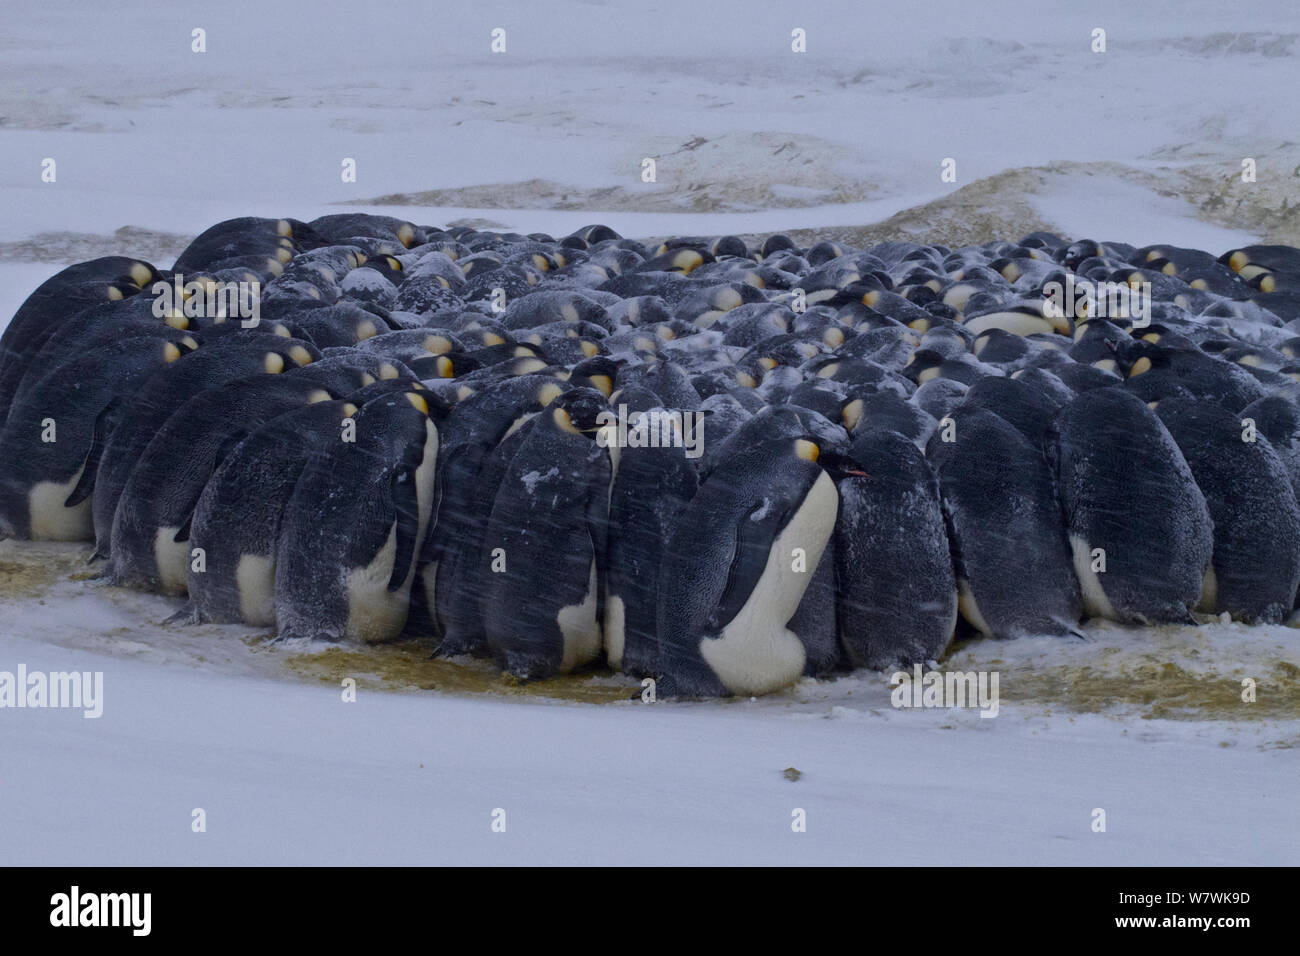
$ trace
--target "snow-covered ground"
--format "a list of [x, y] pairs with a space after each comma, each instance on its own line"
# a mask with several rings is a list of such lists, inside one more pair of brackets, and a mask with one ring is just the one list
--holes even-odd
[[[203, 227], [234, 214], [315, 216], [349, 203], [438, 225], [465, 220], [556, 234], [599, 220], [630, 236], [805, 230], [862, 242], [888, 237], [977, 242], [1049, 227], [1071, 236], [1195, 245], [1218, 251], [1253, 240], [1299, 242], [1294, 103], [1300, 16], [1292, 3], [964, 3], [758, 5], [747, 2], [449, 4], [396, 0], [371, 8], [298, 0], [160, 5], [139, 0], [94, 5], [46, 0], [0, 22], [0, 325], [39, 282], [68, 262], [109, 253], [144, 255], [164, 266]], [[1294, 863], [1300, 856], [1300, 637], [1295, 630], [1222, 624], [1149, 630], [1089, 627], [1089, 641], [976, 642], [959, 649], [944, 666], [1000, 673], [1001, 713], [893, 709], [884, 673], [811, 682], [759, 701], [641, 705], [630, 682], [598, 674], [517, 689], [479, 665], [428, 662], [424, 647], [358, 651], [269, 645], [247, 629], [161, 627], [174, 603], [85, 582], [78, 548], [0, 542], [0, 669], [104, 671], [104, 716], [52, 710], [0, 709], [0, 860], [15, 863], [681, 863]], [[1242, 158], [1258, 160], [1258, 183], [1240, 182]], [[806, 29], [808, 53], [790, 52], [791, 29]], [[192, 28], [206, 29], [208, 53], [191, 53]], [[507, 53], [489, 52], [494, 27], [507, 30]], [[957, 183], [940, 182], [940, 161], [957, 160]], [[341, 701], [342, 678], [359, 681], [356, 703]], [[358, 182], [340, 181], [343, 158], [357, 160]], [[42, 159], [57, 160], [57, 182], [40, 181]], [[1257, 702], [1241, 702], [1242, 679], [1258, 681]], [[656, 159], [657, 183], [641, 182], [643, 158]], [[1090, 51], [1096, 27], [1107, 30], [1107, 53]], [[206, 810], [207, 833], [191, 832], [193, 809]], [[807, 832], [791, 832], [794, 809], [807, 811]], [[1107, 832], [1092, 832], [1094, 808], [1106, 810]], [[506, 833], [491, 831], [494, 809], [506, 810]]]

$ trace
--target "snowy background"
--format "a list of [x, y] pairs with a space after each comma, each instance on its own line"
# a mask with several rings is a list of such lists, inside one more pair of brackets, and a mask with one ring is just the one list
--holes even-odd
[[[356, 207], [426, 222], [561, 233], [599, 220], [632, 237], [784, 231], [857, 243], [904, 237], [959, 244], [1052, 229], [1073, 237], [1194, 245], [1216, 252], [1255, 240], [1298, 244], [1300, 15], [1293, 3], [904, 3], [480, 3], [144, 2], [45, 2], [0, 15], [0, 327], [38, 283], [68, 263], [105, 254], [137, 254], [164, 266], [205, 226], [235, 215], [312, 217]], [[1091, 626], [1088, 641], [972, 642], [944, 664], [1001, 673], [1002, 713], [893, 710], [884, 673], [810, 682], [758, 701], [642, 706], [625, 679], [595, 674], [518, 689], [485, 668], [426, 662], [417, 651], [274, 647], [248, 628], [162, 628], [174, 602], [85, 582], [81, 548], [0, 541], [0, 669], [104, 671], [105, 713], [0, 710], [0, 860], [15, 863], [1057, 863], [1295, 863], [1300, 856], [1300, 636], [1295, 630], [1222, 624], [1141, 630]], [[343, 704], [338, 681], [351, 675], [361, 686], [357, 703]], [[1239, 701], [1244, 676], [1260, 681], [1257, 704]], [[1257, 159], [1258, 183], [1240, 183], [1242, 158]], [[507, 53], [489, 52], [492, 28], [507, 29]], [[807, 30], [808, 53], [790, 53], [792, 28]], [[642, 158], [656, 158], [658, 183], [640, 182]], [[192, 28], [207, 30], [207, 54], [190, 52]], [[939, 182], [943, 158], [957, 159], [957, 183]], [[358, 182], [340, 182], [342, 158], [357, 160]], [[1107, 53], [1090, 51], [1092, 28], [1107, 30]], [[57, 183], [40, 182], [43, 158], [57, 160]], [[807, 833], [790, 832], [794, 807], [808, 812]], [[207, 833], [190, 832], [194, 807], [206, 809]], [[1107, 810], [1108, 833], [1090, 831], [1095, 807]], [[507, 833], [489, 831], [496, 807], [507, 810]]]

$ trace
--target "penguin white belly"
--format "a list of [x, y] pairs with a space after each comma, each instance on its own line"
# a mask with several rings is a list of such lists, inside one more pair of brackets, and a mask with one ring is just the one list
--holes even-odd
[[969, 624], [982, 634], [993, 638], [994, 634], [978, 607], [973, 592], [965, 579], [959, 579], [957, 604], [961, 615]]
[[607, 593], [605, 606], [604, 639], [606, 655], [609, 664], [612, 668], [621, 669], [622, 660], [625, 644], [625, 606], [620, 596]]
[[432, 421], [425, 421], [426, 437], [424, 455], [416, 471], [414, 479], [417, 496], [417, 505], [419, 510], [417, 535], [415, 544], [417, 557], [424, 538], [425, 533], [432, 518], [433, 498], [435, 489], [437, 456], [439, 445], [438, 433]]
[[398, 635], [405, 623], [409, 610], [409, 590], [413, 575], [413, 568], [399, 589], [390, 593], [387, 588], [395, 562], [397, 525], [395, 521], [386, 542], [367, 566], [352, 569], [346, 576], [346, 590], [348, 609], [346, 636], [350, 639], [365, 642], [375, 642], [390, 639]]
[[274, 594], [275, 563], [272, 555], [242, 554], [236, 568], [236, 583], [238, 591], [241, 618], [247, 624], [255, 626], [272, 626], [276, 625]]
[[154, 554], [161, 591], [166, 594], [183, 594], [187, 592], [187, 569], [189, 558], [189, 539], [177, 543], [174, 539], [180, 529], [176, 527], [161, 527], [156, 532], [154, 546]]
[[30, 536], [32, 540], [76, 541], [93, 539], [93, 522], [90, 497], [71, 508], [65, 506], [64, 502], [76, 487], [84, 468], [84, 464], [67, 483], [39, 482], [29, 490]]
[[1111, 620], [1119, 620], [1103, 588], [1098, 573], [1092, 570], [1092, 550], [1088, 542], [1078, 535], [1070, 534], [1069, 539], [1072, 551], [1072, 559], [1076, 575], [1080, 583], [1084, 609], [1088, 616]]
[[1214, 614], [1218, 613], [1217, 576], [1212, 565], [1206, 571], [1203, 577], [1202, 593], [1197, 605], [1197, 610], [1206, 613]]
[[974, 336], [995, 328], [1024, 337], [1034, 334], [1048, 334], [1055, 331], [1051, 324], [1042, 318], [1017, 312], [999, 312], [976, 317], [963, 324]]
[[580, 603], [561, 608], [557, 615], [557, 624], [563, 637], [563, 654], [560, 668], [561, 672], [567, 672], [594, 659], [602, 647], [602, 636], [597, 614], [598, 601], [596, 564], [594, 558], [591, 563], [588, 587], [585, 597]]
[[[701, 638], [700, 654], [729, 691], [736, 694], [763, 694], [795, 682], [803, 673], [807, 652], [798, 637], [784, 625], [794, 616], [833, 530], [838, 509], [838, 493], [832, 480], [822, 471], [793, 516], [774, 541], [759, 580], [736, 617], [724, 627], [719, 637]], [[806, 554], [806, 571], [793, 571], [793, 549], [802, 547]]]

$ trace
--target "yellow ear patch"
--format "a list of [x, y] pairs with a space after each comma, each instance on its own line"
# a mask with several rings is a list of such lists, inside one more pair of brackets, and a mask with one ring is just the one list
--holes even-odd
[[1228, 263], [1229, 267], [1235, 272], [1240, 272], [1243, 267], [1249, 263], [1249, 258], [1247, 254], [1242, 251], [1236, 251], [1231, 254]]
[[379, 373], [380, 380], [392, 380], [398, 378], [400, 373], [396, 367], [388, 363], [384, 363], [380, 368]]
[[1142, 356], [1135, 362], [1130, 370], [1129, 377], [1131, 378], [1143, 374], [1151, 369], [1152, 365], [1151, 361], [1147, 356]]
[[590, 379], [594, 387], [602, 393], [607, 399], [611, 396], [613, 389], [613, 382], [609, 375], [592, 375]]
[[364, 387], [373, 384], [377, 379], [368, 373], [363, 372], [361, 378], [362, 386]]
[[285, 366], [285, 362], [281, 354], [270, 352], [265, 354], [264, 363], [265, 371], [270, 374], [280, 374], [283, 370]]
[[421, 396], [412, 392], [405, 392], [404, 396], [410, 404], [422, 413], [427, 415], [429, 410], [427, 401]]
[[188, 336], [187, 336], [180, 340], [181, 344], [186, 346], [186, 348], [192, 351], [199, 347], [199, 343], [194, 339]]
[[454, 365], [451, 359], [444, 355], [438, 357], [436, 364], [439, 376], [443, 378], [455, 378], [455, 373]]
[[110, 301], [119, 301], [123, 299], [124, 295], [120, 290], [113, 286], [109, 286], [107, 289], [107, 296]]
[[504, 344], [507, 340], [502, 336], [495, 333], [485, 333], [483, 340], [485, 346], [494, 346]]
[[599, 354], [599, 347], [594, 343], [588, 340], [583, 340], [580, 345], [582, 352], [588, 357], [593, 357]]
[[293, 346], [289, 353], [292, 360], [299, 366], [304, 366], [310, 364], [313, 360], [309, 351], [304, 346]]
[[869, 307], [873, 307], [880, 301], [880, 294], [879, 290], [870, 290], [862, 296], [862, 303]]
[[308, 396], [308, 404], [315, 404], [327, 401], [331, 401], [333, 397], [326, 391], [322, 389], [318, 389], [312, 391]]
[[423, 341], [423, 345], [426, 350], [432, 354], [437, 355], [442, 355], [452, 350], [452, 342], [444, 336], [434, 335], [429, 335]]
[[362, 341], [374, 337], [377, 333], [377, 328], [371, 321], [367, 320], [357, 326], [356, 332], [357, 340]]
[[758, 359], [758, 364], [765, 369], [770, 371], [779, 364], [777, 360], [769, 356], [763, 356]]
[[276, 257], [280, 263], [288, 263], [293, 257], [292, 250], [282, 247], [278, 249], [277, 248]]
[[414, 227], [408, 223], [403, 223], [397, 231], [398, 240], [402, 242], [403, 246], [407, 248], [411, 247], [415, 238], [415, 234]]
[[565, 391], [557, 384], [547, 383], [539, 388], [537, 395], [537, 399], [540, 405], [544, 407], [548, 405], [561, 395]]
[[803, 439], [798, 439], [795, 443], [795, 449], [796, 455], [800, 458], [814, 463], [818, 461], [820, 452], [819, 446], [813, 442]]
[[292, 228], [290, 223], [286, 220], [281, 219], [277, 223], [277, 235], [288, 237], [292, 236]]
[[143, 263], [136, 262], [131, 265], [129, 272], [130, 278], [137, 286], [142, 287], [148, 283], [154, 275], [149, 267]]
[[696, 251], [689, 249], [683, 249], [673, 256], [672, 261], [672, 265], [674, 269], [680, 269], [684, 274], [688, 274], [703, 264], [704, 260]]
[[180, 358], [182, 354], [180, 350], [175, 344], [169, 342], [164, 345], [164, 356], [165, 362], [170, 363]]
[[164, 324], [176, 330], [188, 330], [189, 326], [189, 321], [183, 314], [175, 311], [170, 311], [164, 319]]
[[860, 399], [856, 399], [846, 405], [842, 411], [842, 419], [846, 428], [851, 432], [856, 428], [861, 420], [863, 411], [863, 401]]
[[555, 423], [558, 427], [567, 432], [574, 434], [580, 434], [579, 430], [574, 426], [570, 415], [564, 408], [557, 408], [553, 410], [552, 416]]

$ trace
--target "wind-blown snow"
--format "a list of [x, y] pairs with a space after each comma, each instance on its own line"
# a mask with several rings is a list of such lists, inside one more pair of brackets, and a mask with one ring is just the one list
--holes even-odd
[[[366, 13], [300, 0], [174, 5], [46, 0], [5, 18], [0, 59], [0, 328], [35, 285], [69, 262], [112, 253], [143, 255], [166, 267], [192, 234], [225, 217], [376, 210], [439, 225], [463, 220], [558, 235], [597, 220], [633, 237], [808, 230], [858, 243], [895, 238], [969, 243], [1051, 228], [1075, 237], [1198, 245], [1217, 253], [1254, 239], [1297, 242], [1293, 90], [1300, 21], [1290, 0], [1234, 5], [1202, 0], [1164, 7], [1113, 1], [1085, 5], [939, 0], [881, 7], [841, 0], [757, 15], [753, 1], [454, 5], [392, 0]], [[1088, 641], [972, 642], [944, 665], [1001, 672], [1001, 715], [892, 709], [884, 673], [808, 682], [758, 702], [641, 705], [623, 678], [587, 676], [581, 687], [628, 701], [600, 705], [419, 689], [419, 679], [382, 679], [382, 649], [337, 667], [330, 653], [264, 645], [247, 628], [161, 628], [177, 603], [74, 580], [76, 548], [0, 543], [0, 668], [104, 670], [105, 713], [0, 709], [0, 859], [10, 863], [824, 863], [1291, 864], [1300, 850], [1295, 754], [1300, 742], [1300, 645], [1293, 630], [1224, 624], [1143, 630], [1090, 625]], [[343, 704], [338, 681], [358, 660], [359, 699]], [[1259, 183], [1239, 182], [1242, 157], [1258, 159]], [[489, 31], [507, 28], [508, 53], [489, 53]], [[208, 54], [190, 53], [192, 28], [208, 30]], [[792, 28], [808, 30], [808, 54], [790, 53]], [[1240, 701], [1242, 679], [1259, 680], [1258, 704]], [[958, 160], [958, 183], [939, 182], [943, 158]], [[1090, 52], [1092, 28], [1107, 29], [1108, 53]], [[340, 182], [342, 158], [357, 159], [358, 182]], [[642, 158], [656, 158], [658, 182], [640, 182]], [[57, 159], [57, 183], [40, 182], [43, 158]], [[807, 833], [790, 832], [792, 809], [807, 810]], [[207, 833], [190, 832], [193, 808], [207, 811]], [[1093, 808], [1107, 810], [1107, 833], [1091, 832]], [[507, 833], [490, 831], [493, 809], [507, 810]]]

